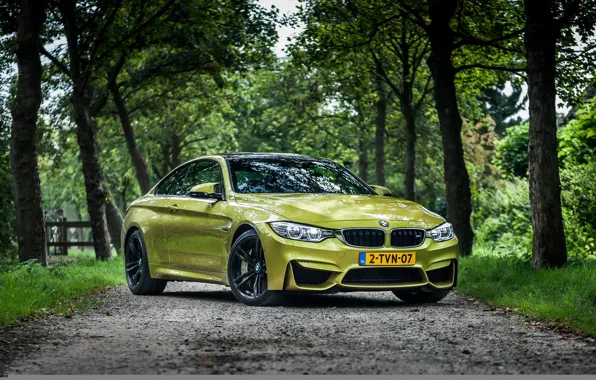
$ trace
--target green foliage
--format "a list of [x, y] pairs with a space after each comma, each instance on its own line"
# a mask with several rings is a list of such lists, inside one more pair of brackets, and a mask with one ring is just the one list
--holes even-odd
[[462, 130], [462, 138], [464, 146], [464, 156], [466, 161], [471, 183], [471, 190], [473, 195], [477, 192], [487, 188], [494, 188], [499, 177], [498, 169], [493, 164], [495, 154], [495, 150], [499, 140], [496, 131], [496, 127], [495, 123], [489, 115], [482, 120], [474, 124], [465, 121]]
[[0, 267], [0, 321], [0, 328], [14, 323], [23, 318], [42, 313], [52, 312], [64, 315], [71, 315], [74, 310], [85, 306], [85, 302], [81, 300], [77, 302], [76, 298], [88, 295], [90, 293], [101, 290], [108, 286], [125, 284], [124, 266], [120, 258], [112, 261], [103, 261], [87, 260], [78, 262], [74, 264], [56, 264], [44, 267], [32, 261], [22, 263], [17, 265]]
[[495, 160], [495, 164], [506, 177], [512, 177], [527, 178], [528, 174], [528, 133], [529, 123], [524, 124], [507, 128], [506, 135], [498, 144]]
[[0, 96], [0, 194], [3, 194], [0, 198], [0, 215], [4, 215], [0, 220], [0, 262], [14, 259], [16, 257], [14, 196], [12, 174], [10, 159], [10, 129], [9, 118], [3, 103], [3, 100]]
[[559, 145], [559, 157], [564, 162], [568, 160], [574, 164], [579, 163], [579, 164], [587, 162], [592, 158], [596, 157], [596, 97], [586, 103], [577, 112], [577, 118], [573, 120], [560, 130], [558, 135]]
[[590, 257], [596, 259], [596, 157], [588, 157], [586, 163], [573, 163], [568, 161], [565, 168], [561, 170], [562, 196], [563, 214], [566, 228], [567, 242], [567, 247], [571, 255], [582, 258]]
[[[508, 134], [498, 145], [496, 163], [509, 179], [501, 182], [497, 188], [479, 194], [474, 200], [474, 211], [473, 220], [478, 241], [486, 244], [493, 242], [498, 246], [507, 247], [529, 260], [531, 248], [531, 218], [527, 178], [527, 125], [508, 128]], [[587, 258], [596, 258], [596, 187], [596, 157], [590, 151], [586, 130], [577, 126], [587, 124], [585, 116], [560, 129], [559, 138], [573, 143], [567, 145], [561, 163], [562, 204], [567, 246], [571, 260], [579, 260]]]
[[477, 241], [481, 244], [489, 244], [499, 247], [505, 247], [529, 260], [531, 249], [532, 239], [531, 235], [532, 231], [528, 183], [526, 179], [515, 178], [510, 181], [503, 181], [495, 188], [482, 191], [474, 198], [474, 209], [472, 220]]

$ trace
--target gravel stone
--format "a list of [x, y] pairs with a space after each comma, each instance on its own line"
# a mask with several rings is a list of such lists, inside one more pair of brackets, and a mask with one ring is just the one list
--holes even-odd
[[401, 302], [390, 292], [359, 292], [330, 295], [294, 295], [279, 307], [248, 307], [236, 301], [229, 289], [223, 286], [193, 283], [169, 283], [162, 296], [134, 296], [125, 288], [113, 288], [97, 296], [98, 305], [70, 318], [54, 316], [0, 330], [0, 374], [284, 374], [596, 374], [596, 345], [583, 337], [568, 335], [563, 340], [555, 332], [543, 331], [529, 323], [521, 315], [497, 313], [454, 293], [436, 304], [410, 306]]

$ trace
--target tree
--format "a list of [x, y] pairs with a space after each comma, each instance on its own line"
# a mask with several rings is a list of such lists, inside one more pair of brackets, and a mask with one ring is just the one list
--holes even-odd
[[560, 180], [557, 153], [556, 86], [557, 60], [557, 49], [567, 45], [574, 40], [575, 27], [579, 30], [579, 34], [585, 41], [593, 37], [593, 29], [596, 22], [596, 2], [592, 1], [569, 0], [557, 1], [525, 0], [526, 14], [526, 25], [525, 40], [528, 80], [530, 124], [529, 133], [528, 164], [533, 233], [532, 263], [534, 267], [560, 267], [566, 264], [567, 254], [562, 213]]
[[[245, 70], [249, 66], [266, 62], [271, 60], [271, 46], [276, 40], [273, 26], [269, 20], [276, 17], [276, 11], [267, 12], [252, 0], [214, 2], [210, 0], [194, 1], [180, 1], [173, 5], [161, 22], [154, 21], [150, 28], [137, 35], [133, 42], [120, 45], [117, 61], [107, 71], [107, 89], [110, 93], [119, 118], [135, 172], [142, 192], [146, 193], [150, 190], [151, 182], [147, 163], [137, 146], [134, 130], [126, 102], [129, 94], [137, 92], [148, 86], [153, 86], [162, 78], [166, 78], [159, 85], [168, 92], [167, 85], [172, 89], [185, 87], [190, 74], [205, 74], [217, 77], [225, 70]], [[174, 166], [179, 163], [179, 157], [181, 148], [178, 135], [173, 134], [170, 140]]]
[[40, 183], [37, 159], [37, 148], [36, 136], [38, 113], [42, 98], [41, 85], [42, 67], [38, 49], [40, 33], [46, 18], [46, 2], [42, 0], [21, 0], [19, 5], [18, 25], [16, 47], [16, 52], [18, 67], [18, 77], [16, 97], [12, 106], [12, 125], [11, 156], [12, 172], [14, 180], [16, 227], [19, 260], [23, 261], [35, 259], [42, 263], [47, 263], [47, 249], [45, 239], [45, 222], [42, 204]]
[[[511, 118], [523, 109], [527, 100], [527, 93], [524, 97], [522, 84], [509, 82], [501, 78], [496, 86], [486, 88], [482, 91], [484, 96], [484, 101], [481, 105], [483, 112], [491, 117], [494, 121], [496, 126], [495, 131], [498, 135], [502, 136], [506, 134], [507, 128], [513, 126], [521, 124], [523, 120], [521, 116], [515, 118]], [[506, 95], [505, 91], [505, 87], [508, 82], [511, 87], [511, 94]]]
[[[327, 56], [345, 55], [349, 53], [363, 63], [369, 61], [372, 73], [371, 77], [377, 96], [375, 126], [375, 161], [376, 183], [384, 186], [386, 182], [386, 140], [388, 133], [387, 120], [390, 106], [395, 102], [395, 108], [401, 113], [405, 126], [406, 134], [405, 198], [415, 200], [416, 158], [416, 121], [422, 106], [431, 88], [430, 76], [424, 76], [424, 62], [428, 55], [428, 41], [422, 31], [406, 17], [401, 14], [400, 8], [382, 1], [351, 1], [340, 6], [335, 2], [319, 0], [305, 1], [308, 5], [299, 16], [307, 25], [306, 30], [302, 33], [300, 43], [306, 45], [306, 51], [316, 60], [321, 53]], [[370, 55], [372, 59], [366, 59], [364, 55]]]
[[465, 0], [428, 0], [424, 3], [418, 2], [399, 2], [400, 7], [409, 18], [425, 31], [430, 42], [430, 55], [427, 61], [433, 79], [435, 107], [439, 118], [444, 157], [444, 178], [446, 187], [447, 217], [453, 224], [455, 232], [460, 242], [460, 254], [467, 255], [471, 254], [474, 235], [470, 222], [472, 207], [471, 202], [470, 179], [465, 164], [461, 132], [462, 124], [455, 82], [456, 74], [464, 70], [475, 69], [501, 70], [517, 73], [525, 69], [519, 65], [519, 37], [522, 32], [520, 25], [520, 13], [515, 4], [504, 1], [493, 2], [489, 5]]

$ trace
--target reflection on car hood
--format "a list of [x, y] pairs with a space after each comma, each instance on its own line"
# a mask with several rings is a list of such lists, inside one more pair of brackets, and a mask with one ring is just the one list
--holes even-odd
[[382, 220], [389, 221], [392, 227], [417, 227], [427, 229], [432, 228], [444, 222], [443, 217], [429, 211], [417, 203], [392, 197], [373, 195], [316, 194], [242, 194], [236, 193], [235, 201], [242, 205], [258, 207], [280, 215], [292, 221], [332, 228], [343, 228], [349, 225], [341, 222], [358, 221], [364, 221], [369, 223], [361, 223], [357, 225], [378, 227], [378, 222]]

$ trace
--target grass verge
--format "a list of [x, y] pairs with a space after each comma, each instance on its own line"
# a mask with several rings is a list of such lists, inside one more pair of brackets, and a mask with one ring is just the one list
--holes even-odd
[[125, 283], [124, 266], [120, 257], [111, 261], [103, 262], [98, 262], [94, 260], [84, 260], [75, 262], [54, 264], [47, 267], [43, 267], [33, 262], [29, 262], [15, 265], [0, 267], [0, 328], [10, 325], [24, 318], [50, 312], [67, 315], [71, 315], [74, 308], [79, 308], [85, 304], [84, 296], [111, 286]]
[[528, 262], [514, 258], [500, 256], [492, 251], [484, 249], [470, 257], [460, 258], [460, 275], [457, 288], [458, 292], [466, 294], [498, 307], [511, 307], [514, 311], [522, 313], [531, 318], [570, 328], [576, 331], [596, 338], [596, 261], [577, 262], [565, 268], [533, 270]]

